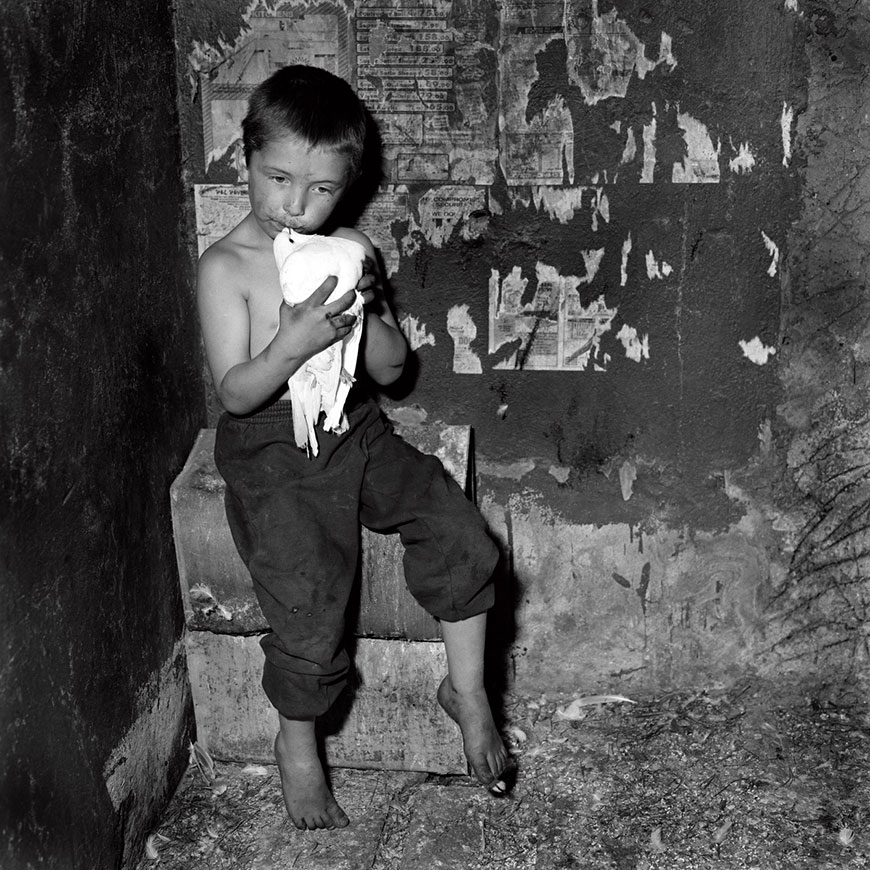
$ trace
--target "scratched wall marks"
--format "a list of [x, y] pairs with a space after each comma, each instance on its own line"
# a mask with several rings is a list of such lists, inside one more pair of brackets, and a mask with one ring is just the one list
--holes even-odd
[[[786, 619], [779, 646], [790, 662], [810, 656], [824, 669], [849, 668], [853, 677], [867, 673], [870, 651], [867, 627], [870, 623], [870, 406], [870, 356], [867, 228], [870, 223], [870, 181], [867, 177], [867, 133], [870, 122], [870, 83], [866, 74], [870, 10], [842, 0], [833, 0], [824, 6], [824, 15], [810, 18], [804, 49], [810, 66], [809, 101], [798, 117], [797, 99], [782, 103], [782, 163], [798, 167], [803, 159], [802, 215], [786, 234], [766, 225], [764, 243], [774, 260], [774, 243], [783, 244], [783, 257], [775, 265], [788, 276], [790, 292], [784, 296], [783, 333], [777, 367], [787, 397], [775, 422], [786, 426], [788, 480], [793, 480], [799, 494], [798, 510], [793, 513], [787, 569], [776, 590], [775, 607]], [[791, 7], [809, 11], [812, 7], [802, 2]]]

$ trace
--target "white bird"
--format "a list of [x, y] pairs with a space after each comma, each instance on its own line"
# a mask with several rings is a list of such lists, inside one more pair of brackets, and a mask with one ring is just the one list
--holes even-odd
[[[349, 335], [312, 357], [295, 372], [288, 380], [296, 444], [317, 457], [318, 445], [314, 428], [324, 412], [324, 431], [345, 432], [348, 426], [344, 405], [354, 377], [363, 325], [363, 298], [358, 291], [353, 304], [343, 313], [355, 315], [356, 321]], [[302, 234], [285, 228], [274, 240], [273, 249], [279, 272], [282, 293], [287, 304], [292, 306], [304, 300], [330, 276], [336, 276], [339, 281], [326, 302], [334, 300], [356, 286], [362, 276], [366, 254], [363, 246], [352, 240], [328, 236]]]

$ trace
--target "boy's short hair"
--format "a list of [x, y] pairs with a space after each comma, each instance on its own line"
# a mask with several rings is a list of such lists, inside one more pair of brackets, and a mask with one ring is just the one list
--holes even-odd
[[333, 148], [349, 157], [351, 179], [359, 173], [367, 130], [366, 110], [349, 84], [338, 76], [320, 68], [302, 65], [291, 65], [280, 69], [259, 85], [250, 97], [247, 114], [242, 123], [243, 143], [245, 158], [248, 162], [253, 152], [261, 149], [269, 142], [288, 134], [299, 136], [311, 146]]

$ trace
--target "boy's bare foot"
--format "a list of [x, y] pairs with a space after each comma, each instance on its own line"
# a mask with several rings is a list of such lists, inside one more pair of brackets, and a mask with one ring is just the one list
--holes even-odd
[[[275, 755], [279, 771], [285, 807], [293, 824], [300, 830], [331, 829], [348, 826], [349, 820], [330, 791], [316, 747], [313, 722], [300, 723], [281, 717], [281, 729], [275, 741]], [[310, 725], [310, 735], [306, 733], [308, 729], [292, 727], [298, 725]]]
[[437, 694], [438, 702], [449, 716], [459, 725], [463, 738], [465, 755], [478, 781], [496, 795], [503, 795], [509, 790], [516, 766], [506, 749], [494, 722], [488, 699], [484, 690], [466, 694], [459, 693], [454, 687], [448, 674], [440, 684]]

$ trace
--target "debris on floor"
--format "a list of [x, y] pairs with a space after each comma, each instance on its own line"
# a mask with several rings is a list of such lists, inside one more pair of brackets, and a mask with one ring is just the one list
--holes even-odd
[[338, 769], [330, 772], [336, 797], [352, 820], [350, 828], [331, 832], [297, 832], [285, 817], [276, 767], [216, 762], [211, 781], [194, 759], [158, 829], [151, 834], [137, 870], [489, 870], [566, 870], [674, 870], [678, 868], [787, 870], [870, 867], [870, 718], [864, 690], [780, 685], [750, 679], [731, 687], [630, 698], [622, 695], [507, 697], [503, 732], [520, 764], [518, 784], [509, 798], [492, 798], [469, 777], [442, 777], [416, 773]]

